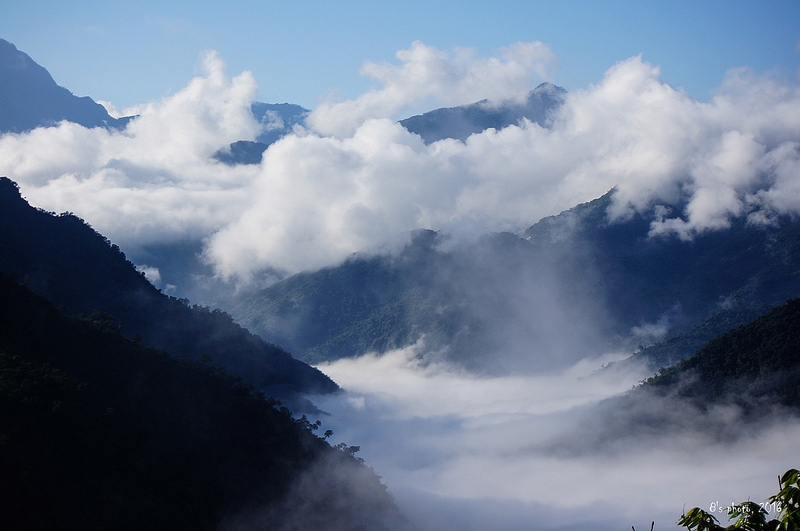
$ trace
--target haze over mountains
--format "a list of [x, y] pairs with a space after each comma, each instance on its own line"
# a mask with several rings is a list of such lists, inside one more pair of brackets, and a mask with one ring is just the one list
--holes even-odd
[[[795, 91], [775, 80], [745, 71], [732, 72], [711, 102], [697, 102], [660, 80], [658, 69], [635, 57], [613, 66], [597, 85], [567, 95], [546, 129], [533, 122], [472, 135], [466, 142], [444, 140], [427, 144], [377, 109], [374, 118], [359, 123], [351, 137], [319, 134], [313, 125], [380, 98], [411, 97], [407, 91], [397, 95], [394, 78], [409, 68], [431, 68], [417, 45], [386, 83], [386, 87], [357, 101], [321, 106], [310, 113], [305, 127], [271, 145], [262, 163], [221, 167], [212, 156], [237, 141], [254, 141], [263, 132], [252, 111], [256, 87], [246, 72], [229, 79], [219, 56], [205, 57], [205, 72], [175, 94], [141, 107], [123, 135], [99, 128], [85, 130], [69, 126], [41, 128], [31, 135], [3, 137], [4, 174], [14, 177], [34, 204], [53, 211], [74, 211], [120, 245], [139, 266], [162, 267], [137, 258], [155, 256], [146, 250], [193, 241], [213, 273], [237, 283], [270, 282], [287, 274], [336, 264], [356, 252], [397, 250], [407, 244], [414, 229], [433, 229], [461, 239], [506, 229], [518, 234], [542, 217], [555, 214], [614, 190], [611, 219], [660, 209], [654, 231], [690, 239], [696, 234], [725, 227], [731, 218], [746, 216], [754, 224], [797, 210], [791, 176], [797, 161], [793, 144]], [[113, 201], [88, 201], [94, 194], [125, 199], [125, 210], [112, 208]], [[191, 292], [180, 278], [163, 278], [164, 283], [174, 285], [181, 296]]]
[[[313, 124], [359, 102], [307, 111], [295, 105], [258, 103], [246, 73], [229, 80], [217, 56], [206, 58], [207, 73], [173, 96], [146, 106], [126, 124], [83, 122], [53, 111], [36, 130], [6, 129], [0, 139], [0, 180], [2, 271], [72, 313], [94, 314], [94, 326], [118, 327], [124, 337], [191, 359], [211, 360], [270, 394], [311, 392], [337, 439], [362, 445], [362, 454], [385, 480], [412, 524], [422, 528], [520, 529], [535, 515], [544, 528], [606, 529], [639, 517], [677, 519], [681, 503], [703, 504], [708, 496], [729, 496], [720, 485], [747, 485], [757, 497], [765, 484], [752, 478], [786, 470], [797, 428], [795, 302], [691, 355], [707, 341], [800, 294], [800, 232], [795, 185], [799, 167], [796, 88], [735, 72], [715, 100], [702, 105], [659, 81], [656, 70], [635, 57], [611, 68], [600, 85], [571, 95], [547, 83], [528, 93], [525, 103], [487, 101], [440, 109], [400, 121], [378, 117], [359, 124], [352, 135], [324, 134]], [[631, 394], [619, 397], [656, 368], [687, 360]], [[317, 482], [303, 479], [289, 489], [303, 499]], [[30, 206], [80, 213], [56, 215]], [[192, 303], [221, 305], [228, 314]], [[584, 476], [579, 485], [558, 478]], [[253, 516], [261, 526], [268, 511]], [[734, 472], [723, 464], [742, 461]]]
[[[240, 294], [229, 306], [236, 318], [251, 330], [285, 345], [306, 361], [317, 362], [408, 347], [423, 338], [431, 355], [488, 373], [560, 366], [579, 360], [589, 352], [625, 348], [634, 350], [685, 330], [700, 319], [728, 317], [727, 327], [742, 324], [764, 309], [800, 294], [797, 276], [799, 223], [787, 218], [774, 227], [754, 227], [738, 222], [728, 230], [704, 234], [689, 242], [674, 238], [647, 238], [652, 219], [637, 215], [625, 222], [611, 223], [606, 212], [612, 200], [610, 194], [535, 224], [522, 235], [491, 234], [470, 245], [447, 246], [446, 236], [422, 232], [396, 257], [355, 257], [336, 267], [296, 275], [257, 292]], [[713, 335], [652, 361], [658, 368], [690, 355]]]
[[[494, 102], [485, 100], [462, 106], [438, 109], [398, 121], [409, 132], [419, 135], [426, 144], [445, 139], [453, 139], [464, 141], [471, 135], [490, 129], [500, 130], [510, 125], [521, 125], [525, 120], [546, 127], [554, 112], [563, 102], [565, 90], [550, 83], [543, 83], [530, 92], [522, 104], [513, 100]], [[262, 126], [262, 131], [255, 141], [239, 141], [230, 145], [230, 152], [223, 151], [215, 155], [218, 160], [233, 164], [258, 164], [267, 147], [285, 135], [292, 133], [295, 125], [302, 125], [310, 111], [299, 106], [288, 104], [268, 104], [259, 102], [252, 105], [253, 114]]]

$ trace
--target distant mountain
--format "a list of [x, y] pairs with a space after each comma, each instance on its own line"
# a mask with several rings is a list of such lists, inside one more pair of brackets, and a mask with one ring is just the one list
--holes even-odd
[[46, 69], [35, 62], [26, 54], [7, 41], [0, 39], [0, 132], [22, 133], [38, 127], [54, 125], [64, 120], [80, 124], [88, 128], [100, 127], [111, 128], [123, 128], [131, 117], [118, 119], [111, 117], [103, 106], [88, 97], [78, 97], [56, 83]]
[[252, 103], [251, 109], [254, 116], [261, 125], [261, 131], [255, 141], [269, 145], [291, 132], [296, 125], [302, 125], [310, 111], [298, 105], [288, 103], [272, 104], [260, 102]]
[[[301, 359], [314, 362], [407, 346], [424, 337], [427, 348], [474, 370], [495, 372], [525, 368], [549, 368], [585, 357], [587, 349], [631, 348], [653, 344], [667, 331], [677, 334], [727, 308], [727, 320], [719, 319], [712, 333], [720, 333], [800, 293], [800, 220], [785, 219], [776, 227], [754, 227], [736, 219], [730, 229], [702, 233], [689, 243], [674, 237], [648, 238], [651, 217], [637, 214], [628, 220], [610, 223], [607, 213], [613, 191], [602, 197], [536, 223], [520, 236], [507, 233], [488, 235], [471, 244], [441, 245], [442, 236], [422, 231], [398, 257], [356, 256], [338, 266], [296, 275], [264, 289], [240, 295], [225, 305], [235, 318], [254, 332], [290, 347]], [[693, 354], [697, 341], [674, 347], [663, 360], [669, 363]]]
[[[398, 122], [409, 131], [420, 135], [427, 144], [446, 138], [465, 140], [471, 135], [492, 128], [499, 130], [510, 125], [518, 125], [524, 118], [544, 127], [548, 126], [551, 114], [562, 104], [566, 93], [564, 89], [548, 83], [543, 83], [530, 92], [524, 102], [493, 102], [486, 100], [463, 106], [436, 109], [423, 114], [407, 118]], [[232, 143], [229, 147], [216, 153], [214, 158], [227, 164], [259, 164], [264, 151], [273, 143], [292, 131], [295, 125], [302, 125], [309, 111], [297, 105], [256, 103], [252, 107], [253, 114], [262, 125], [262, 131], [256, 141], [240, 141]]]
[[549, 83], [543, 83], [529, 93], [525, 102], [521, 103], [509, 102], [492, 102], [485, 100], [465, 106], [438, 109], [402, 120], [400, 124], [413, 133], [420, 135], [425, 143], [430, 143], [447, 138], [464, 141], [471, 135], [492, 128], [499, 130], [511, 125], [517, 125], [525, 118], [546, 128], [551, 113], [563, 103], [566, 90]]
[[161, 293], [138, 273], [119, 248], [72, 214], [56, 215], [32, 208], [21, 196], [15, 183], [6, 178], [0, 179], [0, 272], [16, 279], [35, 292], [76, 314], [90, 315], [94, 311], [104, 312], [120, 324], [122, 333], [127, 337], [138, 337], [144, 345], [164, 349], [174, 356], [191, 359], [206, 358], [273, 396], [290, 397], [302, 392], [330, 392], [337, 390], [337, 385], [320, 372], [297, 360], [279, 347], [268, 344], [233, 322], [230, 316], [221, 311], [190, 305], [188, 300], [169, 297]]
[[255, 389], [207, 363], [178, 360], [121, 336], [113, 320], [99, 313], [87, 318], [69, 317], [42, 298], [0, 274], [0, 498], [0, 529], [77, 529], [155, 530], [188, 529], [384, 529], [387, 518], [396, 518], [395, 505], [376, 475], [353, 456], [357, 447], [333, 447], [312, 432], [320, 426], [303, 418], [294, 420], [286, 408], [278, 408]]
[[606, 213], [612, 199], [613, 191], [600, 198], [538, 222], [525, 232], [525, 236], [533, 245], [585, 269], [595, 271], [609, 298], [609, 308], [628, 326], [663, 320], [680, 331], [722, 309], [743, 309], [777, 305], [800, 293], [800, 220], [783, 217], [776, 226], [755, 226], [740, 218], [732, 219], [730, 228], [704, 232], [688, 242], [674, 236], [648, 237], [650, 225], [655, 219], [653, 214], [634, 214], [630, 219], [611, 223]]
[[[67, 89], [58, 85], [46, 69], [35, 62], [30, 56], [19, 50], [10, 42], [0, 39], [0, 133], [19, 133], [26, 132], [41, 126], [51, 126], [65, 120], [91, 128], [98, 127], [123, 129], [133, 117], [113, 118], [104, 108], [89, 97], [77, 97]], [[275, 104], [256, 102], [250, 107], [254, 117], [261, 125], [261, 131], [254, 141], [238, 141], [214, 154], [214, 158], [227, 164], [258, 164], [267, 147], [293, 130], [294, 126], [302, 123], [309, 112], [301, 106], [287, 103]]]
[[330, 267], [314, 272], [297, 274], [264, 290], [242, 294], [229, 302], [228, 307], [240, 322], [253, 326], [262, 336], [285, 345], [307, 361], [314, 362], [360, 354], [371, 350], [382, 351], [407, 345], [416, 341], [418, 316], [412, 313], [416, 301], [421, 301], [420, 311], [425, 313], [428, 305], [417, 281], [433, 270], [438, 257], [433, 247], [436, 241], [436, 233], [423, 231], [398, 258], [376, 256], [351, 259], [336, 267]]
[[232, 165], [239, 164], [259, 164], [264, 151], [272, 144], [284, 136], [292, 132], [296, 125], [301, 125], [310, 111], [300, 106], [287, 103], [273, 104], [257, 102], [251, 105], [252, 114], [261, 125], [261, 131], [255, 141], [247, 141], [243, 140], [232, 143], [228, 148], [215, 153], [213, 157], [221, 162]]
[[[570, 271], [567, 266], [557, 272], [549, 257], [538, 253], [525, 239], [507, 233], [488, 236], [471, 245], [442, 249], [443, 237], [431, 231], [421, 231], [398, 256], [374, 256], [354, 257], [337, 266], [295, 275], [265, 289], [239, 295], [224, 305], [238, 321], [263, 337], [287, 346], [301, 358], [311, 363], [406, 347], [424, 337], [426, 351], [439, 353], [448, 359], [477, 372], [503, 373], [523, 369], [552, 367], [583, 353], [581, 346], [587, 342], [600, 343], [600, 331], [582, 328], [589, 315], [580, 301], [586, 293], [560, 293], [562, 301], [551, 299], [551, 290], [559, 291], [564, 282], [557, 277]], [[578, 322], [569, 335], [553, 329], [555, 322]]]

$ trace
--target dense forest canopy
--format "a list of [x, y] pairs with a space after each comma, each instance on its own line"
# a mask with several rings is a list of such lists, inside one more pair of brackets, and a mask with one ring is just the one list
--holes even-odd
[[[354, 528], [377, 529], [393, 514], [394, 504], [377, 477], [353, 456], [356, 447], [332, 447], [314, 432], [320, 424], [297, 418], [239, 378], [205, 362], [171, 358], [165, 351], [145, 347], [121, 336], [115, 321], [99, 311], [87, 317], [70, 317], [5, 276], [0, 276], [0, 526], [7, 529], [217, 529], [222, 522], [238, 526], [252, 518], [268, 519], [277, 530], [295, 521], [354, 521]], [[318, 482], [311, 505], [296, 492], [307, 481]]]

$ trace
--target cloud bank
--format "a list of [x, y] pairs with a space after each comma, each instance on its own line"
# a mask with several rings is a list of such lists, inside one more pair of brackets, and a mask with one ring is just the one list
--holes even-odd
[[222, 62], [213, 52], [203, 60], [204, 73], [175, 94], [137, 108], [139, 115], [122, 133], [65, 124], [0, 138], [0, 173], [18, 181], [29, 202], [48, 211], [73, 211], [134, 256], [142, 246], [187, 240], [205, 240], [205, 258], [222, 278], [246, 281], [269, 269], [287, 273], [329, 265], [355, 253], [394, 249], [406, 242], [412, 229], [433, 228], [460, 237], [500, 230], [520, 230], [542, 218], [617, 188], [611, 215], [621, 219], [636, 210], [656, 209], [661, 217], [651, 226], [653, 235], [675, 234], [687, 240], [699, 232], [726, 228], [733, 217], [746, 216], [752, 223], [772, 223], [779, 215], [797, 213], [800, 200], [800, 87], [743, 69], [731, 70], [710, 102], [699, 102], [661, 80], [659, 69], [636, 56], [612, 66], [597, 84], [570, 93], [548, 129], [528, 123], [474, 135], [464, 143], [446, 140], [427, 145], [397, 124], [393, 114], [408, 104], [431, 101], [435, 105], [466, 104], [481, 98], [504, 99], [524, 92], [535, 79], [547, 78], [556, 61], [546, 44], [516, 43], [488, 58], [463, 49], [448, 53], [419, 43], [397, 53], [398, 64], [366, 64], [361, 72], [381, 85], [352, 101], [323, 103], [311, 113], [307, 126], [269, 147], [260, 165], [230, 167], [213, 161], [210, 155], [234, 140], [255, 138], [259, 128], [248, 111], [257, 91], [249, 72], [229, 79]]
[[255, 136], [258, 126], [248, 109], [257, 91], [251, 74], [245, 73], [231, 79], [227, 78], [223, 62], [211, 52], [203, 60], [204, 75], [190, 81], [186, 88], [161, 102], [146, 104], [134, 110], [140, 115], [121, 132], [85, 128], [69, 122], [19, 135], [8, 134], [0, 137], [0, 172], [18, 182], [24, 195], [35, 206], [56, 212], [71, 211], [84, 218], [98, 230], [125, 248], [135, 248], [143, 244], [204, 237], [233, 220], [229, 210], [246, 195], [245, 187], [252, 178], [244, 167], [236, 172], [220, 171], [208, 158], [221, 146], [240, 138]]
[[[213, 161], [212, 154], [235, 140], [256, 138], [258, 126], [249, 111], [257, 92], [250, 73], [229, 77], [216, 54], [205, 56], [202, 74], [177, 93], [136, 109], [139, 116], [121, 133], [66, 124], [0, 137], [0, 173], [17, 181], [29, 202], [48, 211], [73, 211], [132, 255], [148, 245], [204, 240], [204, 256], [222, 278], [246, 281], [266, 270], [293, 272], [333, 264], [357, 252], [394, 249], [407, 242], [411, 230], [430, 227], [462, 239], [497, 230], [521, 230], [539, 219], [617, 189], [610, 215], [621, 219], [638, 210], [658, 212], [651, 234], [690, 238], [703, 231], [724, 229], [735, 216], [763, 224], [800, 210], [800, 87], [743, 68], [729, 72], [711, 101], [700, 102], [661, 80], [659, 69], [636, 56], [612, 66], [597, 84], [570, 92], [548, 129], [529, 123], [474, 135], [465, 142], [446, 140], [427, 145], [394, 122], [403, 108], [427, 101], [444, 106], [514, 97], [549, 76], [556, 59], [543, 43], [516, 43], [489, 59], [464, 50], [448, 53], [417, 42], [397, 54], [399, 64], [366, 64], [361, 71], [381, 86], [352, 101], [321, 103], [305, 127], [270, 146], [259, 165], [232, 167]], [[344, 399], [322, 404], [339, 439], [362, 446], [364, 455], [415, 519], [431, 528], [510, 529], [572, 525], [574, 529], [643, 528], [654, 518], [662, 530], [677, 519], [683, 506], [764, 498], [774, 492], [774, 475], [793, 465], [800, 428], [796, 420], [766, 424], [752, 436], [721, 445], [689, 429], [660, 438], [629, 438], [616, 453], [556, 452], [552, 446], [599, 401], [625, 391], [642, 376], [590, 377], [597, 359], [548, 376], [477, 378], [441, 365], [418, 365], [414, 348], [382, 356], [342, 361], [322, 369], [349, 390]], [[157, 263], [140, 266], [155, 276]]]
[[437, 102], [439, 106], [453, 106], [485, 99], [498, 100], [520, 99], [526, 97], [534, 78], [551, 79], [549, 72], [556, 63], [556, 58], [548, 46], [538, 41], [525, 43], [519, 42], [500, 50], [498, 57], [480, 58], [470, 49], [460, 49], [450, 54], [416, 41], [409, 49], [397, 51], [396, 57], [402, 65], [364, 63], [360, 73], [378, 82], [382, 88], [372, 90], [351, 101], [321, 103], [310, 115], [308, 125], [321, 135], [352, 136], [367, 119], [392, 118], [402, 107], [428, 100]]
[[[706, 510], [749, 499], [760, 503], [777, 491], [775, 476], [796, 465], [795, 441], [800, 434], [800, 420], [765, 410], [763, 422], [741, 426], [734, 408], [722, 406], [703, 412], [677, 400], [640, 395], [631, 408], [605, 407], [603, 401], [625, 393], [645, 374], [636, 370], [595, 372], [603, 359], [584, 360], [560, 372], [547, 375], [480, 378], [443, 365], [421, 366], [418, 360], [420, 345], [399, 351], [326, 364], [319, 367], [347, 390], [343, 397], [319, 398], [320, 406], [331, 415], [322, 418], [324, 429], [333, 428], [334, 440], [361, 445], [361, 456], [381, 475], [413, 529], [515, 530], [522, 529], [573, 529], [594, 530], [648, 528], [652, 520], [660, 530], [679, 529], [675, 524], [684, 509], [699, 506]], [[736, 435], [721, 439], [709, 428], [722, 425]], [[724, 523], [725, 514], [714, 513]]]

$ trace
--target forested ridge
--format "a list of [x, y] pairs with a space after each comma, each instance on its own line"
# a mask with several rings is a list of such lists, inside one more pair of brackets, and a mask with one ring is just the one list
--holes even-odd
[[676, 389], [682, 395], [706, 402], [733, 400], [746, 404], [753, 397], [795, 408], [800, 408], [800, 299], [791, 299], [762, 317], [719, 336], [708, 342], [691, 357], [672, 366], [661, 370], [659, 374], [647, 380], [649, 387]]
[[[171, 358], [165, 351], [145, 347], [120, 335], [117, 323], [102, 313], [72, 318], [7, 277], [0, 278], [0, 524], [3, 529], [215, 529], [225, 521], [235, 528], [238, 515], [254, 511], [268, 516], [269, 528], [281, 529], [291, 521], [313, 521], [322, 518], [337, 530], [337, 522], [351, 522], [346, 529], [379, 529], [381, 518], [393, 510], [393, 503], [376, 476], [353, 457], [355, 448], [334, 448], [312, 432], [319, 425], [292, 416], [246, 383], [205, 362]], [[310, 472], [319, 483], [315, 503], [303, 505], [301, 515], [294, 514], [293, 488]]]
[[118, 247], [79, 218], [69, 213], [57, 215], [31, 207], [21, 196], [17, 184], [2, 176], [0, 186], [0, 272], [13, 277], [37, 293], [74, 314], [88, 314], [96, 310], [107, 313], [120, 323], [122, 333], [127, 337], [140, 337], [143, 344], [164, 349], [172, 355], [195, 359], [206, 356], [215, 364], [259, 387], [274, 396], [290, 397], [303, 392], [333, 392], [339, 387], [319, 371], [295, 359], [282, 348], [265, 342], [239, 325], [225, 312], [191, 304], [188, 300], [171, 297], [159, 291], [139, 272]]

